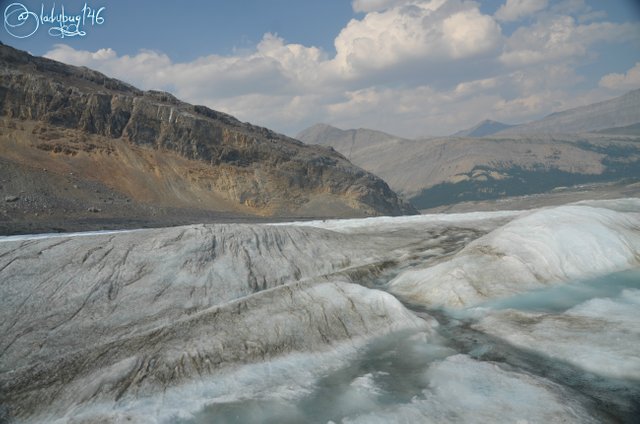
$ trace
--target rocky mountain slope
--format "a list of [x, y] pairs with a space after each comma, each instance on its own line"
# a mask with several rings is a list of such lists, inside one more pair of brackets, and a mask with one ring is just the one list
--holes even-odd
[[629, 92], [619, 97], [604, 101], [555, 113], [536, 121], [515, 126], [496, 133], [496, 135], [539, 134], [578, 133], [597, 131], [609, 128], [622, 127], [640, 123], [640, 89]]
[[152, 213], [176, 216], [201, 215], [211, 212], [250, 216], [337, 216], [394, 215], [415, 212], [410, 206], [403, 204], [381, 179], [354, 166], [339, 154], [323, 147], [309, 146], [264, 128], [241, 122], [231, 116], [204, 107], [187, 104], [164, 92], [143, 91], [89, 69], [70, 66], [0, 45], [0, 159], [16, 172], [3, 171], [1, 186], [2, 200], [18, 198], [3, 203], [0, 218], [8, 228], [30, 219], [43, 220], [97, 217], [108, 219], [149, 219]]
[[602, 134], [558, 135], [502, 136], [478, 138], [444, 137], [421, 140], [408, 140], [368, 130], [340, 130], [325, 126], [323, 131], [305, 132], [298, 135], [302, 141], [332, 146], [359, 166], [383, 178], [394, 190], [403, 195], [417, 208], [424, 209], [465, 201], [472, 201], [547, 192], [555, 188], [579, 184], [618, 180], [624, 178], [637, 178], [640, 174], [640, 136]]
[[635, 135], [640, 135], [640, 122], [626, 126], [618, 127], [608, 128], [596, 131], [596, 132], [604, 134], [612, 134]]
[[296, 135], [296, 139], [300, 140], [310, 145], [317, 145], [328, 146], [338, 151], [348, 158], [355, 154], [355, 158], [359, 156], [360, 152], [370, 147], [397, 141], [408, 140], [403, 138], [392, 135], [379, 131], [364, 128], [344, 130], [325, 124], [320, 123], [312, 126], [302, 131]]

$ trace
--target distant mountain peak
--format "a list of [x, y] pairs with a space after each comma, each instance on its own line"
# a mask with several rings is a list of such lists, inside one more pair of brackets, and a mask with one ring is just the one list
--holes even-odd
[[513, 127], [513, 126], [489, 119], [485, 119], [474, 126], [465, 130], [460, 131], [452, 135], [454, 136], [459, 137], [482, 137], [494, 134], [500, 131]]
[[317, 123], [306, 129], [307, 130], [315, 129], [316, 130], [341, 130], [341, 129], [329, 124], [325, 123]]

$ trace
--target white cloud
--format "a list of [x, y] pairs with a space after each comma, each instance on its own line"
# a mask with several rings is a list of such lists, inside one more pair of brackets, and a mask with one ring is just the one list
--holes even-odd
[[537, 63], [571, 59], [587, 56], [594, 44], [601, 42], [622, 42], [637, 38], [638, 30], [636, 26], [630, 23], [621, 24], [608, 22], [594, 22], [586, 24], [578, 24], [573, 16], [552, 16], [538, 21], [532, 25], [518, 28], [507, 41], [504, 51], [500, 59], [506, 65], [519, 67], [532, 65]]
[[556, 97], [552, 91], [544, 91], [526, 96], [518, 97], [510, 100], [502, 99], [497, 102], [493, 105], [493, 109], [499, 120], [501, 116], [508, 116], [512, 119], [515, 117], [524, 117], [535, 116], [553, 109], [554, 98]]
[[503, 21], [516, 21], [524, 17], [529, 16], [546, 8], [548, 1], [546, 0], [507, 0], [497, 11], [495, 15], [496, 19]]
[[372, 78], [381, 84], [397, 84], [396, 72], [416, 72], [423, 75], [425, 68], [471, 58], [499, 48], [501, 40], [500, 29], [491, 17], [480, 13], [477, 4], [453, 1], [436, 0], [428, 2], [412, 2], [380, 12], [369, 13], [360, 20], [353, 20], [335, 37], [336, 55], [330, 59], [321, 49], [286, 42], [275, 35], [266, 34], [254, 50], [229, 56], [209, 55], [187, 63], [174, 63], [166, 55], [151, 51], [142, 51], [135, 55], [118, 56], [111, 48], [93, 52], [77, 50], [65, 45], [58, 45], [45, 56], [69, 63], [88, 66], [146, 89], [158, 89], [170, 91], [187, 101], [201, 103], [237, 115], [241, 119], [272, 126], [285, 125], [276, 129], [286, 130], [308, 119], [302, 112], [306, 111], [307, 115], [326, 113], [331, 115], [331, 105], [345, 99], [345, 92], [355, 92], [363, 86], [371, 85]]
[[499, 83], [499, 78], [488, 78], [484, 79], [469, 81], [465, 81], [457, 84], [454, 90], [454, 93], [461, 96], [466, 95], [472, 95], [489, 90], [494, 89]]
[[617, 73], [611, 73], [602, 77], [599, 82], [599, 86], [613, 90], [617, 90], [626, 91], [640, 88], [640, 62], [637, 62], [634, 67], [633, 67], [623, 74]]
[[591, 13], [592, 9], [586, 2], [586, 0], [555, 0], [550, 7], [550, 13], [557, 15], [579, 15]]
[[420, 4], [433, 10], [437, 9], [444, 4], [447, 0], [352, 0], [352, 7], [355, 12], [362, 12], [366, 13], [378, 11], [381, 11], [395, 7], [411, 3], [414, 4]]
[[482, 15], [477, 8], [473, 8], [451, 15], [444, 20], [442, 26], [443, 37], [451, 57], [458, 59], [484, 53], [495, 48], [501, 40], [501, 33], [500, 28], [493, 19], [486, 15]]
[[100, 49], [95, 52], [76, 50], [69, 46], [62, 44], [54, 45], [54, 49], [46, 53], [44, 57], [75, 65], [85, 66], [101, 71], [109, 76], [121, 79], [138, 85], [144, 81], [143, 87], [158, 88], [164, 84], [161, 72], [157, 72], [171, 66], [171, 60], [167, 55], [149, 50], [142, 50], [135, 56], [124, 55], [119, 57], [112, 48]]
[[415, 3], [393, 8], [381, 13], [375, 12], [367, 14], [362, 20], [351, 20], [335, 39], [336, 56], [333, 62], [338, 72], [347, 77], [357, 77], [370, 72], [400, 66], [404, 63], [429, 62], [443, 62], [481, 55], [498, 48], [501, 40], [500, 28], [492, 17], [481, 14], [476, 3], [438, 1]]
[[428, 86], [420, 86], [409, 89], [395, 89], [372, 87], [346, 93], [346, 97], [340, 101], [327, 105], [326, 115], [329, 121], [340, 127], [347, 128], [354, 128], [353, 122], [356, 118], [361, 124], [354, 127], [363, 127], [381, 130], [396, 134], [414, 137], [423, 136], [429, 134], [447, 134], [452, 126], [465, 117], [469, 111], [478, 110], [478, 107], [469, 107], [469, 102], [474, 102], [476, 98], [468, 98], [461, 102], [451, 92], [439, 92]]
[[355, 12], [362, 12], [366, 13], [374, 11], [380, 11], [391, 7], [396, 6], [410, 2], [412, 0], [352, 0], [352, 7]]
[[56, 45], [54, 49], [46, 53], [46, 57], [68, 63], [87, 66], [97, 69], [111, 76], [122, 79], [148, 89], [159, 89], [175, 91], [177, 95], [190, 99], [207, 95], [221, 98], [249, 93], [275, 93], [294, 89], [300, 85], [307, 85], [318, 78], [318, 65], [324, 58], [321, 50], [314, 47], [309, 48], [296, 44], [284, 44], [283, 40], [271, 34], [266, 34], [252, 54], [233, 56], [210, 55], [185, 63], [173, 63], [169, 57], [160, 53], [143, 50], [132, 56], [127, 55], [119, 56], [111, 49], [102, 49], [95, 52], [80, 51], [65, 45]]

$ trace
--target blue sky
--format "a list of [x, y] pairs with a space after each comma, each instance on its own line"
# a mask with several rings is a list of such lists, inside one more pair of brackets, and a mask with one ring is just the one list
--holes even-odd
[[[305, 0], [149, 1], [87, 1], [89, 7], [102, 8], [103, 25], [85, 25], [85, 37], [53, 37], [47, 33], [48, 24], [42, 24], [33, 35], [19, 40], [0, 27], [0, 41], [18, 48], [73, 64], [89, 66], [143, 88], [169, 90], [186, 101], [200, 103], [290, 135], [314, 123], [325, 122], [344, 128], [373, 128], [409, 137], [448, 134], [487, 118], [513, 123], [534, 119], [555, 111], [608, 98], [640, 86], [640, 2], [633, 0], [501, 0], [479, 1], [455, 0], [342, 0], [312, 1]], [[85, 1], [55, 1], [56, 15], [63, 5], [68, 14], [80, 13]], [[48, 14], [54, 2], [25, 0], [18, 3], [39, 15], [43, 4]], [[16, 1], [1, 1], [3, 13]]]
[[[277, 33], [286, 39], [306, 45], [314, 45], [329, 49], [333, 49], [333, 38], [354, 15], [349, 1], [331, 0], [327, 1], [281, 0], [194, 0], [188, 1], [118, 0], [102, 1], [68, 0], [56, 0], [57, 11], [63, 3], [68, 11], [80, 11], [85, 3], [104, 8], [105, 24], [95, 28], [85, 37], [66, 38], [64, 42], [79, 49], [95, 50], [108, 46], [122, 54], [136, 54], [140, 48], [163, 51], [177, 61], [192, 60], [200, 56], [210, 54], [231, 54], [240, 49], [253, 49], [266, 32]], [[41, 55], [50, 50], [62, 40], [48, 36], [43, 30], [31, 37], [19, 41], [2, 32], [2, 38], [13, 45]], [[29, 1], [20, 1], [31, 10], [40, 10], [43, 3], [49, 12], [55, 2]], [[15, 0], [2, 0], [2, 10]]]

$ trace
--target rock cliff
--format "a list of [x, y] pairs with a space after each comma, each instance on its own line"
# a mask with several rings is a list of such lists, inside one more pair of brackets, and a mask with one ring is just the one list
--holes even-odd
[[[233, 117], [206, 107], [187, 104], [164, 92], [141, 90], [92, 70], [70, 66], [0, 45], [0, 104], [2, 157], [27, 167], [42, 168], [61, 175], [68, 171], [128, 196], [135, 202], [162, 203], [176, 207], [192, 207], [194, 202], [202, 209], [231, 210], [260, 215], [334, 216], [397, 215], [415, 212], [412, 207], [400, 201], [383, 180], [354, 166], [338, 153], [323, 147], [305, 145], [296, 140], [263, 128], [239, 121]], [[168, 192], [145, 195], [150, 191], [159, 190], [153, 184], [169, 186]], [[140, 157], [147, 163], [133, 164]]]

